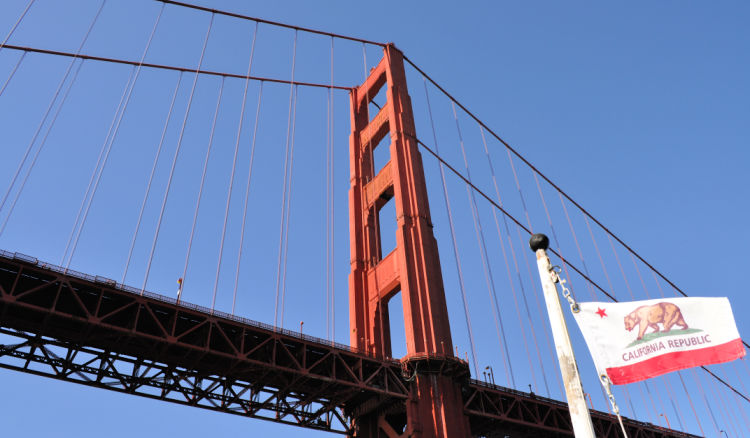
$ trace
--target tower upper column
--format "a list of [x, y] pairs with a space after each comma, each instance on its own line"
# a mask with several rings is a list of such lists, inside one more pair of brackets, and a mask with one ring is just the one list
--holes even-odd
[[[350, 211], [351, 271], [350, 279], [351, 346], [382, 356], [390, 356], [391, 351], [387, 307], [388, 300], [400, 290], [403, 302], [408, 355], [428, 353], [452, 357], [452, 344], [437, 245], [434, 238], [421, 156], [418, 148], [410, 98], [408, 94], [402, 53], [391, 44], [384, 48], [384, 56], [363, 84], [351, 92], [352, 130], [350, 137]], [[395, 203], [396, 219], [396, 248], [389, 254], [382, 254], [380, 232], [381, 221], [392, 219], [380, 217], [380, 210], [390, 199]], [[386, 136], [390, 137], [390, 160], [375, 174], [374, 149], [387, 145]], [[370, 102], [385, 87], [386, 100], [376, 115], [369, 112]]]

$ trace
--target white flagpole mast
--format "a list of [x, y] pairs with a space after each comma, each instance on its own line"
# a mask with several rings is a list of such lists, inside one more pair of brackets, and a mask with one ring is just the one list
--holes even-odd
[[563, 380], [574, 432], [576, 438], [595, 438], [593, 426], [587, 406], [571, 343], [556, 287], [552, 275], [553, 271], [546, 251], [549, 245], [549, 239], [543, 234], [533, 234], [529, 243], [531, 248], [536, 254], [538, 268], [558, 359]]

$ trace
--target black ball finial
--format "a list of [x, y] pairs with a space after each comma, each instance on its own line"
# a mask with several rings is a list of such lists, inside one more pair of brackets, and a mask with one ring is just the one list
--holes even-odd
[[549, 245], [549, 240], [547, 236], [543, 234], [533, 234], [530, 239], [529, 244], [531, 250], [535, 252], [540, 249], [544, 249], [544, 250], [548, 249]]

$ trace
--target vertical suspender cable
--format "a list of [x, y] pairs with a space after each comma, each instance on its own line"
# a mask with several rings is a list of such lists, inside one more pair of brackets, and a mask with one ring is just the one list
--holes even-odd
[[706, 397], [705, 392], [696, 375], [695, 369], [693, 367], [689, 370], [698, 388], [702, 398], [707, 408], [716, 431], [718, 436], [720, 434], [720, 429], [711, 405]]
[[[217, 292], [222, 259], [225, 240], [227, 223], [233, 188], [234, 177], [236, 170], [236, 166], [243, 124], [244, 120], [244, 116], [247, 98], [247, 92], [249, 85], [249, 76], [251, 72], [258, 26], [256, 22], [251, 48], [243, 94], [241, 107], [236, 138], [232, 169], [230, 177], [225, 214], [222, 230], [222, 234], [217, 266], [212, 302], [212, 310], [214, 310]], [[234, 311], [234, 303], [236, 300], [236, 287], [233, 302], [232, 314]]]
[[[551, 217], [539, 180], [536, 173], [532, 172], [548, 222], [554, 241], [556, 247], [562, 263], [565, 275], [568, 280], [572, 297], [575, 301], [576, 299], [574, 288], [570, 285], [571, 277], [568, 270], [568, 265], [563, 254]], [[561, 393], [565, 393], [562, 387], [562, 381], [558, 378], [557, 381], [560, 386]], [[545, 334], [547, 337], [548, 344], [552, 350], [552, 347], [549, 342], [549, 338], [545, 330]], [[554, 348], [553, 350], [553, 358], [555, 355]]]
[[225, 241], [228, 218], [232, 195], [234, 178], [236, 167], [242, 129], [247, 95], [247, 91], [249, 84], [249, 77], [252, 65], [255, 43], [255, 36], [258, 34], [254, 34], [253, 42], [249, 61], [242, 102], [239, 120], [232, 166], [232, 170], [230, 176], [227, 198], [225, 209], [225, 215], [223, 223], [221, 239], [214, 286], [211, 309], [214, 310], [218, 287], [222, 259], [223, 257], [223, 249]]
[[[544, 384], [548, 397], [552, 396], [551, 395], [546, 375], [547, 375], [542, 358], [538, 340], [531, 314], [528, 302], [526, 289], [521, 281], [519, 270], [519, 282], [521, 282], [521, 289], [524, 306], [531, 329], [531, 333], [537, 357], [539, 361]], [[544, 314], [539, 299], [539, 293], [536, 282], [532, 282], [532, 289], [539, 314]], [[523, 259], [527, 269], [530, 279], [533, 278], [532, 268], [529, 262], [527, 253], [523, 251]], [[549, 337], [549, 332], [546, 330], [542, 330], [544, 333], [549, 347], [552, 352], [554, 357], [556, 356], [555, 351], [550, 342]], [[520, 228], [516, 227], [516, 231], [519, 241], [523, 242]]]
[[[508, 364], [510, 356], [508, 351], [507, 342], [504, 326], [498, 303], [494, 279], [491, 267], [488, 260], [487, 247], [476, 200], [475, 193], [467, 183], [466, 188], [467, 195], [471, 204], [471, 209], [475, 232], [482, 262], [483, 271], [490, 300], [492, 304], [493, 316], [496, 328], [498, 339], [501, 345], [501, 355], [507, 378], [508, 372]], [[460, 148], [467, 174], [467, 179], [471, 180], [471, 174], [468, 162], [463, 138], [454, 103], [452, 101], [451, 104], [458, 135]]]
[[278, 255], [277, 264], [276, 293], [275, 299], [274, 320], [274, 326], [278, 326], [279, 306], [279, 298], [281, 282], [281, 264], [283, 248], [284, 229], [284, 225], [287, 190], [287, 179], [289, 168], [288, 164], [289, 160], [290, 135], [292, 119], [292, 108], [294, 93], [294, 80], [296, 61], [296, 53], [298, 32], [295, 29], [293, 51], [289, 101], [288, 120], [287, 127], [285, 151], [284, 173], [282, 199]]
[[102, 151], [106, 150], [103, 156], [100, 150], [101, 167], [92, 188], [90, 180], [89, 186], [91, 189], [90, 197], [81, 220], [79, 228], [73, 243], [66, 267], [70, 265], [87, 218], [91, 206], [98, 187], [99, 182], [108, 161], [109, 155], [113, 146], [123, 118], [126, 111], [141, 70], [141, 68], [152, 42], [157, 28], [164, 10], [164, 5], [162, 5], [138, 65], [134, 66], [134, 70], [131, 74], [132, 80], [126, 87], [121, 99], [110, 129], [111, 135], [108, 141], [106, 137], [102, 147]]
[[51, 132], [64, 105], [77, 79], [85, 60], [81, 60], [72, 77], [49, 124], [39, 146], [35, 152], [30, 164], [25, 173], [10, 205], [8, 209], [8, 213], [0, 226], [0, 235], [2, 235], [18, 201], [41, 152], [44, 148], [48, 137]]
[[681, 371], [677, 371], [677, 374], [684, 390], [688, 398], [689, 404], [693, 413], [702, 435], [706, 436], [704, 431], [698, 415], [697, 414], [696, 410], [684, 381]]
[[157, 166], [158, 160], [161, 154], [166, 134], [180, 86], [183, 74], [184, 72], [180, 71], [170, 103], [169, 109], [166, 117], [150, 174], [139, 213], [138, 218], [131, 242], [123, 274], [121, 283], [124, 284], [126, 278], [135, 244], [142, 220], [145, 208]]
[[245, 228], [246, 223], [248, 202], [250, 190], [251, 179], [253, 167], [259, 117], [260, 112], [263, 87], [263, 82], [261, 82], [259, 88], [258, 100], [257, 104], [254, 127], [251, 147], [248, 175], [246, 184], [241, 232], [238, 253], [233, 297], [232, 314], [234, 314], [239, 277], [242, 252], [244, 242]]
[[[747, 393], [747, 390], [738, 370], [737, 371], [737, 366], [736, 362], [732, 362], [732, 368], [743, 390], [743, 392]], [[745, 411], [745, 404], [738, 404], [738, 407], [742, 415], [749, 432], [750, 432], [750, 421], [747, 417]], [[739, 395], [735, 394], [733, 395], [739, 399]], [[744, 357], [743, 360], [744, 362]]]
[[[510, 285], [516, 311], [521, 329], [524, 346], [534, 387], [536, 388], [536, 374], [532, 362], [527, 340], [526, 331], [522, 321], [517, 295], [513, 280], [509, 261], [503, 243], [502, 235], [496, 213], [496, 209], [493, 209], [493, 213], [498, 236], [501, 242], [501, 246], [506, 266], [508, 281]], [[517, 259], [506, 215], [502, 215], [503, 219], [506, 236], [519, 283], [523, 293], [523, 285], [518, 267]], [[481, 131], [484, 147], [491, 173], [496, 197], [499, 205], [502, 205], [502, 199], [500, 195], [495, 173], [487, 147], [483, 128]]]
[[[0, 45], [0, 50], [2, 50], [7, 42], [20, 24], [34, 2], [36, 0], [30, 0], [24, 10], [15, 23]], [[13, 77], [21, 63], [24, 59], [27, 52], [24, 51], [6, 80], [3, 85], [0, 89], [0, 95], [1, 97], [6, 87]]]
[[[533, 327], [533, 322], [529, 308], [527, 294], [520, 276], [520, 272], [518, 272], [519, 276], [519, 282], [521, 286], [522, 296], [524, 305], [531, 329], [531, 333], [537, 355], [539, 361], [544, 384], [548, 396], [550, 396], [549, 387], [536, 333]], [[533, 230], [528, 210], [512, 157], [508, 149], [508, 158], [519, 196], [524, 212], [528, 229]], [[539, 314], [544, 314], [539, 299], [539, 293], [532, 269], [529, 262], [527, 252], [523, 252], [523, 259], [526, 266], [531, 281], [533, 294], [537, 305]], [[548, 347], [553, 351], [553, 357], [555, 357], [554, 349], [550, 342], [548, 330], [543, 330], [547, 341]], [[520, 241], [523, 241], [519, 228], [516, 227], [516, 232]]]
[[[239, 143], [240, 131], [238, 134], [233, 156], [232, 169], [230, 174], [226, 205], [225, 206], [225, 212], [222, 229], [215, 279], [213, 291], [211, 308], [212, 312], [215, 308], [215, 304], [216, 300], [220, 275], [221, 264], [223, 256], [223, 250], [225, 241], [227, 224], [233, 189], [234, 178], [236, 170], [237, 158], [239, 150]], [[243, 98], [243, 113], [245, 101]], [[241, 125], [242, 119], [240, 119], [240, 127]]]
[[21, 22], [35, 1], [36, 0], [30, 0], [27, 4], [25, 8], [22, 13], [12, 27], [0, 45], [0, 51], [4, 47]]
[[330, 265], [331, 261], [330, 252], [330, 235], [331, 231], [330, 222], [330, 156], [330, 121], [331, 113], [330, 109], [331, 101], [331, 90], [327, 90], [326, 139], [326, 161], [325, 189], [326, 193], [325, 224], [325, 238], [326, 246], [325, 250], [326, 262], [326, 339], [330, 341], [331, 337], [330, 320], [331, 300], [330, 285], [331, 281], [330, 274]]
[[[721, 390], [716, 388], [716, 381], [713, 381], [713, 384], [706, 385], [711, 392], [712, 399], [717, 400], [718, 398], [719, 413], [724, 416], [722, 424], [724, 425], [728, 422], [731, 427], [735, 436], [740, 436], [737, 425], [734, 419], [737, 416], [726, 406], [725, 399], [721, 393]], [[699, 380], [700, 378], [694, 368], [692, 370], [694, 379]], [[706, 400], [704, 395], [704, 400]]]
[[[98, 186], [99, 181], [103, 172], [103, 167], [102, 163], [106, 162], [112, 143], [112, 135], [117, 124], [118, 118], [121, 114], [128, 90], [132, 82], [136, 68], [134, 66], [124, 88], [107, 132], [102, 143], [96, 162], [80, 205], [63, 254], [63, 261], [60, 263], [68, 267], [72, 259], [72, 255], [75, 251], [82, 227], [85, 222], [92, 200], [93, 194]], [[73, 249], [69, 252], [72, 244]], [[67, 256], [68, 262], [64, 261]]]
[[199, 210], [200, 206], [207, 173], [207, 169], [211, 154], [215, 131], [221, 104], [226, 77], [222, 77], [216, 103], [208, 141], [207, 148], [204, 160], [199, 188], [191, 228], [183, 271], [181, 276], [180, 291], [177, 298], [178, 303], [181, 301], [184, 291], [188, 266], [192, 248]]
[[[616, 260], [617, 264], [622, 276], [625, 283], [626, 289], [628, 293], [632, 300], [636, 300], [635, 299], [633, 292], [627, 277], [624, 270], [618, 254], [615, 248], [610, 235], [608, 233], [607, 237], [611, 248]], [[649, 397], [653, 410], [652, 415], [653, 413], [652, 419], [653, 423], [657, 421], [658, 414], [654, 403], [653, 398]], [[642, 400], [646, 397], [642, 390], [641, 385], [637, 385]]]
[[[674, 391], [673, 391], [668, 379], [663, 379], [669, 396], [671, 404], [680, 424], [680, 428], [684, 429], [680, 412], [677, 408], [674, 403], [675, 397], [673, 397]], [[655, 272], [652, 269], [652, 274], [655, 281], [660, 294], [663, 299], [665, 297], [664, 292], [661, 287], [659, 280]], [[688, 400], [692, 407], [692, 402], [688, 396]]]
[[[642, 287], [646, 294], [647, 298], [651, 299], [651, 297], [641, 274], [640, 270], [637, 265], [636, 260], [631, 252], [630, 256], [639, 279], [641, 283]], [[666, 412], [663, 402], [659, 396], [658, 392], [652, 393], [648, 382], [647, 380], [643, 382], [644, 386], [649, 396], [652, 400], [652, 405], [653, 403], [654, 394], [655, 394], [660, 406], [661, 412]], [[658, 414], [657, 416], [657, 423], [658, 421]]]
[[25, 58], [27, 52], [24, 51], [15, 65], [8, 77], [0, 88], [0, 95], [1, 97], [6, 88], [14, 76], [16, 72]]
[[[333, 333], [331, 321], [331, 316], [333, 305], [333, 295], [332, 291], [333, 277], [332, 269], [333, 265], [332, 249], [332, 241], [333, 231], [332, 222], [333, 218], [332, 180], [332, 123], [333, 113], [332, 109], [333, 101], [332, 88], [328, 88], [328, 97], [326, 130], [327, 134], [326, 143], [326, 219], [326, 322], [327, 338], [329, 341], [333, 339]], [[331, 86], [333, 81], [333, 39], [331, 36], [330, 70]]]
[[211, 31], [215, 15], [216, 14], [212, 13], [204, 41], [194, 79], [191, 89], [177, 144], [174, 155], [164, 195], [150, 252], [141, 290], [141, 296], [144, 293], [148, 279], [159, 234], [168, 197], [170, 190], [173, 176], [181, 147], [185, 129], [192, 104], [195, 91]]
[[[639, 269], [635, 257], [631, 252], [631, 258], [643, 288], [645, 292], [648, 299], [652, 298], [648, 287], [647, 287]], [[681, 419], [679, 415], [674, 407], [674, 397], [672, 393], [671, 387], [668, 385], [668, 381], [664, 378], [665, 388], [667, 391], [668, 397], [672, 403], [673, 408], [680, 424], [682, 429], [682, 424]], [[658, 401], [659, 401], [662, 412], [666, 412], [664, 405], [659, 395], [658, 391], [655, 391]], [[644, 381], [645, 388], [650, 395], [651, 392], [647, 381]]]
[[[493, 208], [492, 211], [495, 224], [499, 240], [508, 275], [508, 279], [514, 296], [515, 296], [515, 289], [509, 267], [508, 259], [499, 223], [497, 216], [497, 209]], [[480, 132], [484, 149], [486, 155], [491, 177], [498, 201], [501, 205], [502, 202], [500, 198], [496, 175], [490, 157], [483, 128], [480, 124]], [[510, 373], [510, 378], [509, 382], [512, 382], [513, 388], [517, 388], [510, 358], [506, 341], [505, 346], [508, 359], [508, 369]], [[503, 214], [503, 219], [507, 228], [507, 219]], [[495, 295], [494, 299], [497, 307], [497, 299]], [[498, 307], [498, 314], [500, 313]]]
[[[232, 311], [233, 315], [235, 311], [236, 301], [240, 270], [242, 252], [244, 241], [245, 228], [247, 213], [247, 209], [250, 187], [254, 158], [256, 138], [261, 100], [262, 96], [263, 82], [261, 82], [259, 88], [259, 92], [251, 147], [250, 156], [243, 208], [243, 215], [240, 240], [239, 244], [233, 292]], [[254, 55], [255, 44], [257, 37], [257, 33], [259, 24], [256, 22], [251, 48], [250, 60], [248, 65], [247, 78], [243, 95], [243, 115], [251, 66]]]
[[294, 84], [294, 91], [291, 139], [289, 167], [288, 192], [286, 197], [287, 203], [286, 213], [284, 221], [284, 240], [282, 278], [281, 289], [281, 300], [280, 325], [283, 329], [284, 323], [285, 302], [286, 288], [287, 265], [288, 255], [289, 229], [289, 223], [291, 211], [291, 201], [293, 182], [293, 174], [294, 152], [295, 144], [297, 103], [298, 93], [298, 86]]
[[[76, 52], [74, 57], [71, 60], [44, 114], [28, 146], [5, 194], [0, 202], [0, 211], [1, 211], [15, 183], [42, 128], [45, 123], [54, 104], [57, 99], [62, 88], [68, 77], [72, 68], [98, 19], [107, 0], [103, 0]], [[8, 38], [11, 37], [9, 33]]]
[[[506, 259], [506, 267], [508, 271], [509, 282], [511, 286], [515, 308], [522, 334], [524, 346], [531, 373], [532, 381], [535, 390], [537, 389], [536, 374], [534, 370], [525, 327], [522, 319], [519, 302], [513, 282], [510, 268]], [[509, 247], [518, 283], [521, 290], [521, 296], [525, 299], [526, 292], [524, 286], [518, 263], [518, 258], [516, 254], [510, 229], [507, 221], [505, 215], [503, 215], [504, 226]], [[502, 203], [496, 183], [495, 188], [499, 203]], [[499, 229], [498, 234], [500, 235]]]
[[[591, 278], [590, 274], [585, 261], [579, 241], [566, 206], [565, 201], [561, 194], [558, 191], [559, 198], [571, 233], [585, 274], [589, 278]], [[607, 396], [604, 391], [602, 385], [597, 385], [604, 400], [604, 403], [611, 415], [611, 405]], [[589, 294], [592, 300], [596, 301], [596, 296], [593, 285], [590, 282], [586, 281], [584, 283], [588, 286]]]
[[70, 233], [67, 241], [60, 264], [65, 266], [65, 261], [68, 256], [70, 247], [73, 242], [77, 230], [80, 225], [80, 221], [90, 196], [98, 175], [101, 169], [101, 163], [107, 151], [107, 147], [112, 133], [126, 96], [128, 88], [132, 80], [135, 68], [133, 69], [123, 90], [115, 112], [113, 116], [106, 134], [99, 151], [95, 165], [89, 180], [78, 210]]
[[[474, 339], [469, 312], [468, 305], [459, 255], [453, 220], [452, 217], [443, 164], [439, 163], [440, 172], [446, 210], [449, 221], [454, 257], [458, 275], [466, 323], [470, 341], [470, 346], [471, 350], [475, 376], [478, 376], [478, 370]], [[431, 108], [426, 80], [427, 79], [423, 78], [427, 104], [436, 152], [438, 152], [438, 145]]]
[[554, 241], [562, 263], [566, 278], [568, 279], [568, 285], [574, 300], [577, 300], [574, 290], [570, 283], [571, 276], [568, 270], [568, 264], [562, 252], [561, 246], [557, 235], [554, 226], [546, 201], [546, 200], [541, 187], [538, 176], [535, 172], [532, 172], [543, 206]]
[[601, 265], [612, 295], [616, 298], [616, 292], [611, 281], [600, 251], [596, 240], [587, 217], [584, 215], [584, 220], [596, 252]]
[[331, 241], [330, 244], [331, 252], [330, 256], [331, 300], [331, 342], [335, 344], [335, 194], [334, 190], [335, 174], [335, 134], [333, 86], [334, 76], [334, 38], [331, 36], [331, 53], [330, 82], [331, 88], [329, 88], [330, 100], [330, 168], [331, 168], [329, 189], [330, 193], [331, 211], [330, 227], [331, 231], [330, 237]]
[[[560, 193], [559, 198], [573, 238], [580, 258], [585, 275], [590, 278], [591, 277], [588, 269], [580, 246], [579, 241], [568, 212], [564, 199]], [[589, 292], [592, 299], [596, 301], [596, 297], [593, 286], [590, 282], [585, 282], [588, 286]]]
[[[616, 297], [616, 292], [613, 286], [613, 284], [609, 275], [596, 239], [587, 217], [584, 215], [584, 221], [590, 236], [599, 260], [608, 285], [613, 297], [617, 298]], [[629, 393], [628, 388], [623, 388], [627, 398], [631, 412], [631, 414], [635, 417], [636, 412], [634, 407], [632, 403], [632, 399]]]

